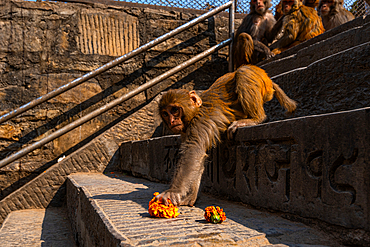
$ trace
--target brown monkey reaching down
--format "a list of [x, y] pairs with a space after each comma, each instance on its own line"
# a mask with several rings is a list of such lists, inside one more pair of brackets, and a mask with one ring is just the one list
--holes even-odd
[[264, 70], [253, 65], [246, 65], [239, 68], [234, 72], [222, 76], [208, 89], [199, 96], [193, 91], [188, 91], [183, 89], [171, 90], [164, 94], [159, 103], [159, 112], [163, 120], [172, 132], [176, 134], [181, 134], [182, 139], [180, 156], [170, 188], [158, 195], [156, 199], [167, 203], [167, 199], [171, 200], [174, 205], [188, 205], [193, 206], [196, 200], [204, 167], [204, 161], [206, 157], [206, 151], [219, 142], [221, 133], [227, 131], [229, 138], [233, 135], [238, 127], [251, 126], [261, 123], [266, 117], [263, 104], [276, 96], [280, 104], [289, 112], [293, 112], [296, 108], [296, 102], [290, 99], [277, 84], [273, 83]]

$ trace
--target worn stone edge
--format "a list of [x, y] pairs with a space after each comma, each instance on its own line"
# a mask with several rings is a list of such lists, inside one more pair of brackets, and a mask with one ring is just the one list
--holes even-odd
[[[97, 236], [102, 234], [105, 238], [99, 240], [103, 241], [99, 244], [109, 244], [109, 246], [132, 246], [129, 239], [113, 225], [109, 218], [101, 208], [92, 197], [89, 191], [86, 187], [82, 186], [74, 179], [73, 175], [67, 177], [67, 181], [72, 185], [72, 188], [76, 190], [79, 198], [78, 201], [84, 201], [92, 208], [84, 208], [84, 211], [91, 211], [88, 213], [92, 213], [97, 217], [95, 218], [100, 226], [95, 225], [96, 221], [83, 222], [86, 227], [87, 225], [89, 229], [93, 229], [96, 231], [92, 233]], [[70, 217], [70, 220], [74, 222], [75, 227], [76, 226], [80, 225], [76, 223], [76, 217]], [[105, 231], [103, 234], [97, 231], [99, 229], [104, 229]], [[79, 232], [81, 232], [81, 229], [75, 229]], [[87, 232], [90, 236], [91, 232]], [[81, 221], [83, 218], [81, 214]], [[68, 187], [71, 188], [71, 186]], [[66, 192], [69, 193], [69, 191]]]
[[290, 123], [292, 122], [310, 118], [323, 118], [337, 115], [341, 115], [349, 113], [366, 111], [370, 111], [370, 105], [369, 107], [365, 107], [356, 109], [341, 111], [340, 111], [329, 113], [318, 114], [306, 116], [297, 117], [293, 118], [280, 120], [269, 122], [263, 123], [253, 126], [245, 127], [241, 127], [239, 132], [236, 132], [235, 137], [235, 141], [242, 141], [241, 137], [243, 132], [248, 129], [253, 128], [260, 128], [264, 126], [268, 126], [286, 123]]

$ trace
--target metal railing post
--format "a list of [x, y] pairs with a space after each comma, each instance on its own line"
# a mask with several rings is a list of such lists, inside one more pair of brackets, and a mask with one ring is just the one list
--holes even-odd
[[236, 0], [232, 0], [232, 3], [229, 9], [229, 37], [231, 38], [231, 42], [229, 46], [229, 72], [231, 72], [234, 70], [233, 59], [232, 48], [234, 40], [235, 24], [235, 9], [236, 3], [235, 5]]

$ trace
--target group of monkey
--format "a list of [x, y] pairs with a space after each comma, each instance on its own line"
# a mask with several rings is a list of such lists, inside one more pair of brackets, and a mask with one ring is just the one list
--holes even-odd
[[[301, 2], [297, 0], [282, 0], [276, 10], [277, 21], [268, 9], [271, 5], [269, 0], [251, 0], [251, 11], [243, 20], [235, 35], [233, 50], [233, 59], [236, 70], [222, 76], [208, 89], [199, 95], [194, 91], [190, 91], [183, 89], [170, 90], [163, 94], [158, 107], [159, 113], [165, 125], [175, 134], [181, 134], [180, 156], [169, 189], [156, 196], [156, 200], [161, 201], [167, 205], [169, 199], [175, 206], [186, 205], [193, 206], [197, 198], [208, 150], [219, 142], [223, 133], [231, 140], [238, 128], [257, 125], [267, 118], [262, 104], [272, 99], [274, 95], [282, 106], [290, 113], [296, 110], [297, 103], [288, 97], [280, 87], [270, 79], [264, 70], [254, 65], [262, 59], [277, 54], [289, 48], [324, 32], [324, 28], [330, 29], [354, 18], [352, 14], [343, 8], [343, 0], [317, 0]], [[318, 7], [321, 18], [314, 8]]]
[[296, 45], [323, 33], [326, 30], [331, 29], [355, 18], [352, 13], [343, 7], [343, 0], [303, 0], [303, 4], [300, 0], [283, 0], [276, 6], [275, 17], [270, 10], [271, 4], [269, 0], [251, 0], [250, 9], [250, 13], [244, 18], [242, 23], [236, 33], [233, 48], [233, 61], [236, 68], [243, 64], [255, 64], [266, 58], [276, 55]]

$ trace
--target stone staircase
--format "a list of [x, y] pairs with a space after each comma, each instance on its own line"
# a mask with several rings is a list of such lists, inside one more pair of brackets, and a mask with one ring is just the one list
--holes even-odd
[[[165, 189], [166, 185], [118, 173], [109, 174], [93, 173], [76, 173], [69, 176], [66, 181], [67, 191], [67, 207], [57, 208], [22, 210], [10, 213], [4, 223], [0, 233], [0, 243], [4, 246], [232, 246], [342, 246], [332, 236], [302, 223], [289, 221], [278, 214], [259, 210], [243, 204], [227, 201], [204, 194], [200, 195], [195, 207], [179, 207], [180, 216], [174, 219], [160, 219], [150, 217], [147, 210], [148, 202], [155, 191], [161, 191]], [[204, 208], [210, 205], [218, 205], [222, 206], [227, 215], [227, 220], [221, 224], [209, 224], [204, 219]], [[66, 222], [66, 211], [68, 212], [71, 225]], [[77, 241], [76, 245], [72, 240], [74, 236]]]
[[[176, 219], [155, 219], [148, 217], [147, 206], [153, 192], [164, 190], [168, 186], [157, 182], [168, 182], [171, 177], [177, 155], [179, 140], [178, 136], [167, 136], [133, 142], [124, 142], [125, 131], [134, 123], [144, 127], [137, 134], [146, 137], [161, 125], [155, 113], [157, 97], [149, 104], [50, 168], [27, 184], [0, 201], [0, 242], [1, 246], [72, 246], [71, 235], [75, 238], [79, 246], [166, 246], [170, 245], [187, 246], [272, 246], [310, 246], [370, 245], [369, 163], [370, 139], [369, 133], [370, 79], [370, 17], [357, 19], [306, 42], [260, 64], [288, 95], [300, 103], [295, 115], [286, 117], [275, 99], [264, 106], [268, 116], [268, 122], [255, 127], [238, 129], [235, 141], [227, 141], [210, 151], [202, 186], [203, 190], [194, 208], [180, 207], [181, 215]], [[204, 223], [202, 210], [209, 205], [221, 205], [229, 218], [223, 225], [213, 225]], [[63, 223], [66, 219], [67, 214], [71, 224], [71, 228]], [[122, 172], [145, 178], [141, 179], [118, 173]], [[239, 201], [253, 206], [249, 206], [231, 201]]]

